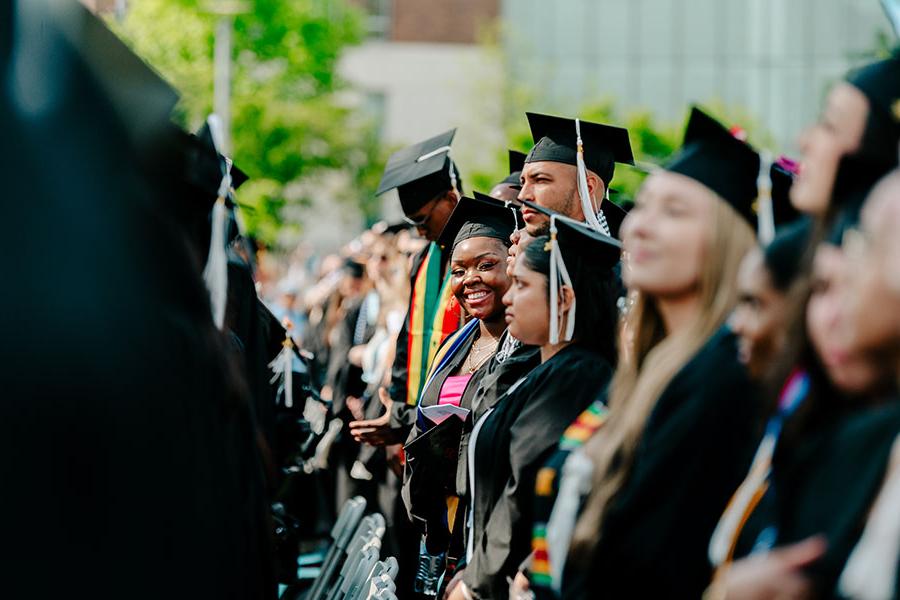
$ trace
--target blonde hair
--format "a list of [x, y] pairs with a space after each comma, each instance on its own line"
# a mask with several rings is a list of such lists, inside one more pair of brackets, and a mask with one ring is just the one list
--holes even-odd
[[626, 357], [620, 364], [613, 378], [609, 395], [610, 415], [603, 429], [586, 444], [585, 451], [594, 464], [594, 476], [592, 489], [575, 529], [571, 550], [572, 561], [586, 560], [602, 535], [602, 526], [608, 508], [626, 481], [647, 422], [659, 398], [672, 379], [724, 323], [736, 302], [736, 288], [734, 284], [741, 259], [755, 243], [754, 233], [744, 219], [722, 199], [716, 198], [712, 225], [699, 280], [700, 309], [694, 321], [682, 330], [667, 337], [661, 315], [653, 298], [638, 292], [627, 318], [627, 326], [632, 334], [622, 339], [629, 347], [620, 349], [620, 356]]

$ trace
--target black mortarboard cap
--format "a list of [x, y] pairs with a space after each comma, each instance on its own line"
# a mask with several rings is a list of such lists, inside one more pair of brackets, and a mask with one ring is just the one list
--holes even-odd
[[876, 163], [886, 165], [889, 169], [898, 163], [898, 152], [897, 147], [900, 140], [900, 59], [896, 55], [887, 59], [872, 63], [850, 72], [846, 81], [861, 91], [869, 101], [869, 112], [860, 147], [854, 154]]
[[[634, 159], [627, 130], [619, 127], [582, 121], [580, 127], [586, 168], [598, 175], [607, 187], [612, 179], [615, 163], [634, 165]], [[574, 119], [531, 113], [526, 113], [535, 145], [525, 159], [525, 163], [549, 161], [577, 166], [577, 146], [576, 123]]]
[[550, 217], [555, 217], [555, 222], [557, 229], [557, 240], [564, 260], [567, 265], [574, 265], [580, 263], [591, 265], [601, 268], [612, 268], [619, 260], [621, 252], [621, 243], [616, 239], [591, 229], [584, 224], [547, 208], [536, 204], [530, 201], [522, 201], [521, 204]]
[[791, 203], [789, 195], [791, 187], [793, 183], [794, 174], [784, 166], [777, 162], [772, 164], [770, 169], [771, 189], [771, 194], [774, 222], [775, 227], [779, 227], [795, 221], [801, 215]]
[[451, 179], [451, 169], [456, 180], [455, 185], [460, 194], [462, 190], [459, 174], [449, 155], [449, 150], [457, 129], [453, 129], [394, 153], [389, 159], [377, 191], [379, 195], [392, 189], [397, 189], [403, 211], [408, 215], [414, 214], [423, 206], [439, 195], [453, 189], [454, 183]]
[[628, 212], [623, 206], [607, 200], [602, 203], [601, 209], [606, 219], [606, 222], [612, 237], [617, 239], [621, 239], [620, 232], [622, 224]]
[[735, 137], [728, 129], [695, 106], [691, 110], [682, 147], [665, 168], [670, 171], [690, 177], [707, 187], [727, 202], [755, 228], [757, 219], [753, 207], [757, 197], [757, 183], [760, 167], [760, 157], [752, 147]]
[[[226, 167], [226, 157], [222, 154], [217, 146], [211, 129], [207, 119], [196, 135], [201, 142], [217, 159], [220, 164], [220, 179], [224, 175]], [[232, 189], [236, 190], [250, 178], [244, 172], [232, 162], [231, 169], [232, 185]]]
[[503, 202], [475, 191], [475, 198], [463, 197], [456, 206], [440, 236], [438, 242], [442, 247], [451, 249], [464, 240], [475, 237], [487, 237], [500, 240], [509, 245], [510, 237], [520, 220], [516, 214], [517, 209]]
[[142, 143], [157, 136], [159, 123], [168, 119], [179, 98], [177, 91], [138, 56], [97, 17], [79, 3], [75, 3], [76, 18], [61, 20], [63, 28], [90, 68], [94, 76], [110, 100], [114, 110], [134, 142]]
[[506, 184], [519, 185], [521, 180], [521, 175], [524, 165], [526, 154], [515, 150], [508, 150], [509, 174], [501, 183]]

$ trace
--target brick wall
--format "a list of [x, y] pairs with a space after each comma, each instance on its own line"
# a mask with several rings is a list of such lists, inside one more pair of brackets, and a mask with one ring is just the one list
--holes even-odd
[[499, 12], [499, 0], [393, 0], [393, 9], [391, 17], [391, 40], [396, 41], [422, 42], [473, 43], [478, 41], [479, 33], [484, 27], [492, 25]]

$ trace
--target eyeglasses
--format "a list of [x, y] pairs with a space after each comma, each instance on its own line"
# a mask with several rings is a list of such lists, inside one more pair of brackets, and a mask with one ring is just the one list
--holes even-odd
[[443, 195], [435, 198], [430, 201], [431, 207], [425, 214], [426, 215], [417, 218], [404, 215], [403, 220], [408, 224], [414, 227], [423, 227], [428, 222], [431, 217], [433, 212], [444, 197]]

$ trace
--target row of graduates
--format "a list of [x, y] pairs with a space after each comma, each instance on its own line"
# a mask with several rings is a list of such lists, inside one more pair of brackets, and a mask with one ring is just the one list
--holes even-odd
[[276, 396], [270, 364], [290, 344], [285, 329], [256, 296], [254, 253], [240, 233], [240, 216], [233, 193], [247, 178], [222, 152], [220, 130], [214, 117], [196, 135], [184, 131], [171, 120], [180, 95], [78, 2], [4, 2], [0, 11], [0, 166], [5, 184], [4, 218], [9, 227], [8, 286], [3, 294], [2, 381], [3, 498], [0, 505], [8, 557], [2, 583], [4, 597], [55, 597], [62, 593], [95, 597], [276, 598], [277, 580], [270, 501], [281, 481], [277, 460]]
[[[650, 171], [628, 212], [609, 199], [616, 164], [635, 165], [625, 128], [528, 113], [534, 146], [526, 156], [511, 155], [510, 177], [486, 194], [462, 197], [462, 180], [450, 155], [452, 131], [398, 152], [388, 162], [379, 192], [396, 189], [406, 217], [430, 243], [413, 259], [408, 313], [399, 334], [390, 388], [380, 391], [383, 415], [348, 423], [355, 440], [372, 445], [405, 444], [402, 502], [422, 539], [405, 539], [407, 557], [420, 553], [415, 590], [449, 598], [600, 597], [750, 598], [815, 597], [896, 598], [898, 519], [895, 499], [897, 482], [888, 479], [900, 425], [897, 390], [900, 338], [895, 231], [898, 212], [898, 167], [900, 60], [892, 58], [856, 69], [831, 89], [819, 120], [804, 131], [800, 164], [758, 150], [699, 108], [692, 107], [681, 148], [667, 163]], [[417, 565], [404, 560], [408, 579]]]

